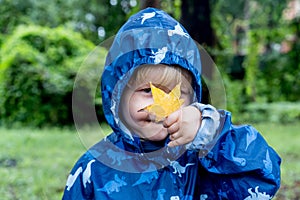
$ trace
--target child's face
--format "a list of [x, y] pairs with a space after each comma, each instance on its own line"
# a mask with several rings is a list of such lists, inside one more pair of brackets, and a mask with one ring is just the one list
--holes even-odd
[[[122, 121], [130, 131], [138, 135], [142, 138], [154, 141], [159, 141], [165, 139], [168, 135], [166, 128], [163, 127], [162, 122], [158, 123], [153, 120], [153, 116], [143, 109], [153, 103], [153, 99], [150, 87], [150, 82], [157, 87], [163, 90], [168, 93], [179, 83], [176, 81], [164, 81], [164, 83], [160, 80], [162, 71], [167, 66], [163, 65], [159, 65], [155, 66], [155, 70], [147, 71], [147, 75], [143, 76], [143, 80], [137, 82], [133, 80], [137, 79], [134, 74], [125, 89], [122, 96], [120, 106], [120, 110], [119, 114]], [[181, 81], [181, 97], [184, 101], [183, 107], [192, 103], [193, 93], [191, 87], [191, 78], [187, 79], [183, 75], [179, 75], [182, 76]], [[168, 78], [171, 80], [173, 78]]]

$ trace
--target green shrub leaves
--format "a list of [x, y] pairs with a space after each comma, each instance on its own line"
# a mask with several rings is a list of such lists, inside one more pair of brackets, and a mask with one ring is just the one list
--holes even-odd
[[6, 125], [16, 124], [38, 126], [49, 125], [68, 125], [72, 123], [71, 99], [74, 79], [79, 68], [84, 59], [94, 47], [92, 43], [82, 38], [80, 34], [74, 32], [63, 28], [51, 28], [35, 26], [19, 26], [13, 33], [13, 34], [4, 40], [2, 46], [0, 53], [0, 103], [1, 109], [0, 114], [2, 123]]

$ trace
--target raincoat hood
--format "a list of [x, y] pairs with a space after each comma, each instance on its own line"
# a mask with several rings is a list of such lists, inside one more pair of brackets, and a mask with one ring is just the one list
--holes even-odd
[[107, 121], [115, 132], [126, 132], [125, 136], [132, 139], [131, 134], [125, 131], [126, 129], [119, 120], [118, 113], [119, 105], [122, 93], [126, 84], [137, 67], [144, 64], [155, 64], [178, 65], [190, 71], [193, 75], [193, 87], [197, 101], [201, 101], [201, 63], [199, 50], [195, 42], [187, 32], [183, 26], [168, 14], [160, 10], [152, 8], [147, 8], [130, 17], [126, 23], [121, 28], [115, 37], [107, 56], [104, 70], [102, 75], [101, 82], [102, 101], [104, 113]]

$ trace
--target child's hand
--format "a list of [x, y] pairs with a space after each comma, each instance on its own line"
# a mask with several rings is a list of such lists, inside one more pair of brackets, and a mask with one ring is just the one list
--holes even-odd
[[194, 139], [201, 124], [201, 112], [196, 107], [192, 106], [186, 106], [170, 114], [163, 122], [164, 127], [168, 129], [167, 130], [170, 135], [170, 140], [171, 140], [168, 145], [168, 146], [172, 147], [186, 144], [190, 142]]

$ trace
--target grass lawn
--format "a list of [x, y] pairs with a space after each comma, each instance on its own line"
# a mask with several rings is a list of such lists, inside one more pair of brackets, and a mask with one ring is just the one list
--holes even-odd
[[[0, 198], [3, 200], [15, 200], [20, 199], [24, 200], [45, 199], [61, 199], [62, 194], [66, 181], [69, 172], [78, 158], [90, 146], [103, 136], [90, 130], [85, 131], [88, 135], [78, 134], [76, 130], [66, 129], [57, 129], [53, 128], [40, 130], [24, 129], [8, 129], [0, 128], [0, 133], [1, 137], [0, 142]], [[289, 199], [300, 199], [300, 139], [300, 123], [298, 124], [281, 125], [275, 124], [256, 124], [255, 126], [263, 135], [271, 146], [279, 153], [283, 160], [282, 165], [282, 186], [278, 194], [274, 199], [278, 200]], [[104, 127], [104, 132], [110, 131]]]
[[84, 146], [79, 141], [76, 131], [55, 129], [36, 130], [22, 129], [14, 130], [0, 129], [1, 140], [0, 141], [0, 195], [0, 199], [6, 200], [11, 200], [24, 199], [22, 200], [61, 199], [62, 194], [68, 173], [75, 161], [85, 150]]

